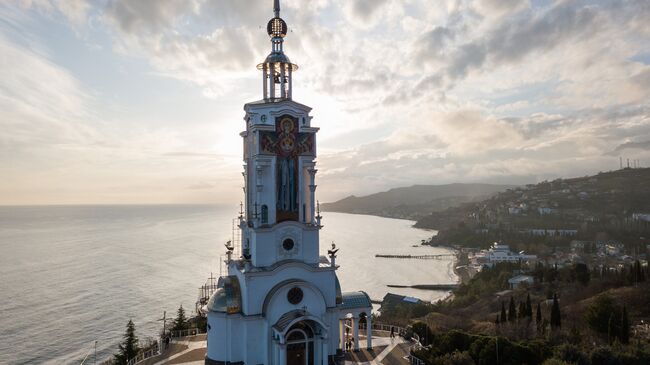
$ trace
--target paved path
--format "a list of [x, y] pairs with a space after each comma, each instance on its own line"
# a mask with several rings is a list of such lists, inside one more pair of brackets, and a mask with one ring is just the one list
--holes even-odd
[[[194, 341], [190, 340], [181, 341], [175, 342], [180, 344], [187, 345], [188, 348], [169, 357], [155, 363], [154, 365], [172, 364], [171, 363], [177, 364], [179, 363], [174, 361], [174, 360], [195, 350], [206, 349], [207, 347], [207, 341], [203, 340], [198, 341]], [[205, 364], [204, 354], [199, 357], [201, 358], [194, 361], [186, 362], [182, 362], [182, 364]]]
[[[174, 364], [193, 365], [203, 365], [205, 353], [198, 350], [205, 350], [207, 346], [206, 340], [193, 341], [191, 340], [177, 341], [176, 343], [188, 346], [188, 348], [169, 357], [156, 362], [154, 365]], [[346, 365], [360, 364], [365, 365], [382, 365], [382, 361], [387, 360], [392, 365], [394, 361], [395, 354], [399, 352], [400, 348], [405, 346], [409, 342], [400, 337], [391, 338], [389, 337], [373, 337], [373, 347], [377, 349], [383, 348], [372, 360], [363, 362], [357, 362], [348, 360], [344, 361]], [[365, 349], [367, 344], [364, 339], [359, 341], [360, 348]], [[368, 352], [364, 350], [364, 355], [368, 355]], [[396, 353], [391, 355], [391, 351]]]
[[[355, 362], [347, 360], [345, 362], [346, 365], [360, 364], [365, 365], [381, 365], [383, 360], [399, 345], [403, 343], [407, 343], [407, 341], [400, 337], [391, 338], [389, 337], [374, 337], [373, 335], [372, 341], [373, 347], [381, 347], [386, 346], [375, 358], [369, 361], [365, 362]], [[360, 348], [365, 348], [367, 343], [364, 339], [359, 341]]]

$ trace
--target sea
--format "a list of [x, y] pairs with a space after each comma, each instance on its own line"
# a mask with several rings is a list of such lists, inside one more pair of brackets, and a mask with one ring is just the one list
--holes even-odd
[[[129, 320], [133, 320], [140, 341], [152, 340], [161, 329], [163, 313], [173, 318], [180, 304], [191, 314], [194, 310], [199, 288], [211, 274], [218, 275], [221, 269], [225, 242], [233, 237], [233, 220], [237, 215], [238, 206], [202, 205], [106, 205], [102, 206], [48, 206], [0, 207], [0, 364], [79, 364], [85, 359], [87, 364], [106, 359], [114, 353]], [[447, 249], [420, 245], [421, 240], [429, 238], [437, 232], [412, 228], [412, 221], [361, 215], [323, 212], [320, 250], [324, 255], [334, 241], [340, 249], [337, 257], [338, 273], [343, 291], [364, 290], [374, 299], [380, 300], [388, 292], [412, 296], [431, 302], [447, 296], [448, 292], [386, 287], [389, 284], [402, 285], [454, 283], [458, 280], [453, 272], [453, 259], [429, 260], [376, 258], [375, 254], [443, 254], [452, 252]]]

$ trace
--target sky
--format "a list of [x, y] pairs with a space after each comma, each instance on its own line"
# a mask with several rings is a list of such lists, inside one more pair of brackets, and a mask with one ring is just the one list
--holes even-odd
[[[619, 168], [619, 156], [650, 166], [650, 2], [643, 0], [583, 1], [509, 0], [283, 0], [282, 15], [291, 30], [285, 39], [285, 53], [301, 68], [294, 74], [293, 99], [312, 107], [313, 124], [321, 128], [317, 136], [318, 150], [317, 198], [330, 202], [352, 194], [363, 195], [402, 186], [464, 182], [523, 184], [564, 177], [581, 176]], [[42, 204], [236, 203], [242, 199], [242, 154], [243, 104], [262, 98], [261, 74], [255, 67], [271, 50], [265, 27], [272, 14], [272, 0], [6, 0], [0, 6], [0, 205]]]

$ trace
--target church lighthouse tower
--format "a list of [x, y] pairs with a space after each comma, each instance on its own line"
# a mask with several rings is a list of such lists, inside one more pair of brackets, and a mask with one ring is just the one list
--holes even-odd
[[205, 363], [209, 365], [224, 364], [274, 364], [328, 365], [346, 347], [343, 339], [353, 323], [355, 348], [359, 348], [358, 331], [359, 315], [363, 313], [370, 317], [371, 301], [364, 292], [342, 294], [334, 262], [336, 250], [330, 250], [330, 260], [319, 253], [320, 216], [316, 213], [316, 135], [318, 128], [312, 126], [311, 108], [293, 100], [293, 74], [298, 68], [284, 53], [283, 44], [288, 27], [281, 17], [279, 0], [274, 0], [274, 16], [266, 26], [271, 40], [271, 53], [257, 67], [262, 73], [263, 88], [261, 100], [244, 105], [246, 129], [240, 134], [243, 140], [245, 211], [240, 217], [241, 242], [234, 243], [241, 246], [241, 257], [233, 258], [234, 246], [227, 245], [227, 275], [220, 277], [218, 287], [204, 308], [208, 321], [208, 345]]

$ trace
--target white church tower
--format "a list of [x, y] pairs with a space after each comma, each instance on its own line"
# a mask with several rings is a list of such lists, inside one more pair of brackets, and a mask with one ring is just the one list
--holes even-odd
[[[336, 273], [336, 250], [333, 244], [328, 257], [320, 255], [319, 244], [320, 217], [316, 205], [316, 133], [320, 130], [312, 125], [311, 108], [292, 100], [293, 75], [298, 68], [283, 52], [283, 42], [287, 32], [287, 25], [280, 17], [279, 0], [274, 0], [274, 16], [266, 27], [272, 43], [271, 53], [257, 68], [262, 71], [263, 99], [244, 105], [246, 128], [242, 135], [244, 146], [245, 213], [240, 216], [241, 242], [241, 257], [233, 258], [235, 246], [227, 245], [227, 275], [220, 277], [218, 287], [204, 308], [208, 321], [206, 365], [234, 364], [325, 365], [334, 363], [345, 350], [346, 341], [352, 342], [352, 349], [359, 350], [359, 320], [364, 318], [370, 323], [372, 306], [369, 298], [365, 292], [342, 293]], [[371, 348], [371, 340], [366, 340], [367, 347]]]

